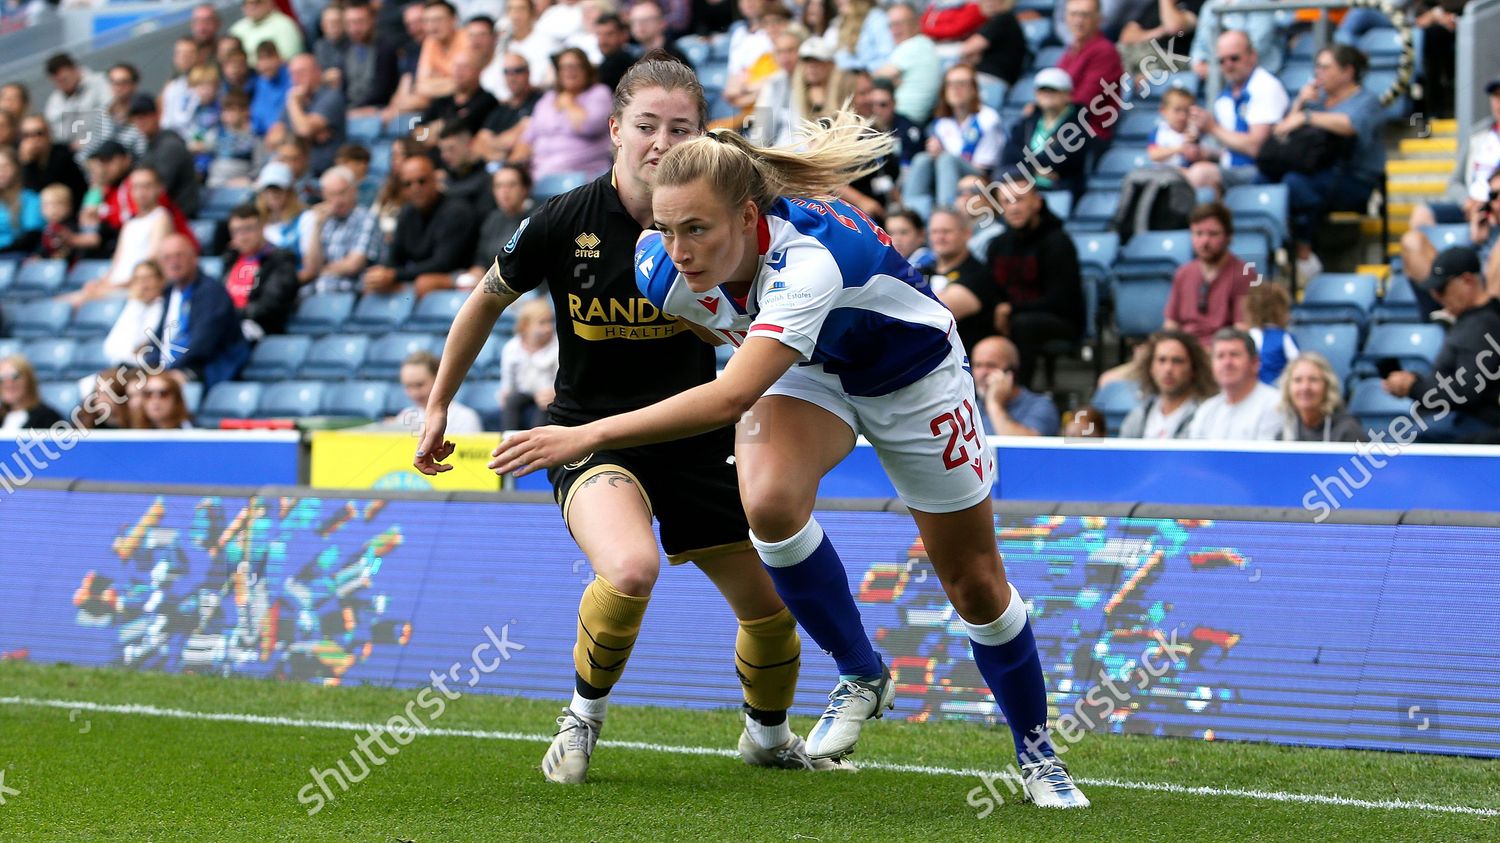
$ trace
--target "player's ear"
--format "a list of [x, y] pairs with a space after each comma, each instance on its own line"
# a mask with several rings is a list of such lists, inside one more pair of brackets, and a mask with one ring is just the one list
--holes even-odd
[[754, 201], [750, 199], [746, 199], [741, 208], [740, 215], [741, 221], [747, 230], [753, 229], [757, 224], [760, 214], [758, 207]]
[[613, 147], [617, 155], [621, 152], [622, 142], [620, 136], [620, 124], [616, 117], [612, 116], [608, 119], [608, 126], [609, 136]]

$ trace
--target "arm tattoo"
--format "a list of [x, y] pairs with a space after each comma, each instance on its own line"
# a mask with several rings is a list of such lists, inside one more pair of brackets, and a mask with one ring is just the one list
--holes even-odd
[[501, 276], [497, 261], [495, 261], [482, 279], [482, 287], [486, 293], [512, 299], [520, 295], [507, 284]]

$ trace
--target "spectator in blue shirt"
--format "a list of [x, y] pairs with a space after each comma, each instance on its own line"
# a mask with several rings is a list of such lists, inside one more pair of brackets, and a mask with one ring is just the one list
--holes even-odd
[[9, 147], [0, 147], [0, 256], [7, 252], [30, 253], [39, 242], [45, 223], [42, 213], [39, 195], [35, 192], [24, 188], [21, 167], [15, 151]]
[[291, 77], [274, 43], [270, 41], [263, 41], [256, 49], [256, 63], [257, 75], [253, 82], [250, 113], [252, 130], [262, 138], [281, 117], [285, 107], [287, 96], [292, 86]]
[[976, 343], [969, 356], [978, 395], [983, 405], [986, 432], [997, 435], [1028, 436], [1056, 436], [1060, 430], [1060, 415], [1052, 399], [1022, 386], [1016, 375], [1019, 369], [1019, 351], [1010, 340], [1000, 336], [991, 336]]

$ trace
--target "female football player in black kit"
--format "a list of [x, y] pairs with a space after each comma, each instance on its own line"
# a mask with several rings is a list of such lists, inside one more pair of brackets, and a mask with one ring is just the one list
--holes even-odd
[[[633, 253], [639, 234], [652, 223], [652, 185], [659, 159], [672, 145], [703, 135], [707, 112], [703, 90], [691, 68], [656, 52], [634, 65], [617, 86], [609, 131], [617, 152], [612, 170], [592, 183], [549, 200], [524, 222], [454, 319], [426, 412], [426, 424], [414, 465], [428, 475], [448, 470], [452, 444], [444, 441], [447, 408], [503, 309], [546, 281], [558, 316], [560, 368], [550, 422], [570, 426], [637, 409], [715, 379], [714, 354], [684, 323], [663, 314], [642, 297], [634, 280]], [[734, 662], [743, 684], [747, 722], [738, 746], [746, 764], [807, 769], [848, 769], [847, 762], [808, 759], [803, 740], [792, 733], [786, 720], [800, 664], [800, 643], [794, 623], [750, 543], [733, 461], [734, 429], [728, 427], [679, 442], [596, 453], [548, 472], [566, 524], [596, 573], [579, 603], [574, 699], [558, 719], [559, 732], [541, 762], [545, 777], [559, 783], [583, 782], [604, 719], [610, 690], [622, 675], [659, 572], [659, 555], [651, 524], [653, 515], [660, 524], [662, 548], [673, 562], [694, 561], [722, 592], [740, 622]]]

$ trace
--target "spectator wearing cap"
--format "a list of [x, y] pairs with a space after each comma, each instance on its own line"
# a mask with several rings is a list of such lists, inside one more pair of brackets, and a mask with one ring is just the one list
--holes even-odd
[[96, 258], [112, 258], [120, 228], [129, 215], [126, 211], [122, 185], [132, 166], [132, 156], [126, 148], [115, 140], [103, 142], [86, 161], [90, 187], [85, 195], [79, 218], [79, 229], [71, 244], [75, 250]]
[[139, 72], [136, 67], [128, 63], [118, 63], [110, 67], [106, 75], [111, 93], [111, 99], [108, 107], [99, 111], [91, 122], [88, 131], [88, 138], [82, 148], [82, 156], [85, 160], [105, 142], [112, 140], [117, 141], [138, 158], [145, 154], [145, 140], [129, 121], [129, 108], [139, 90]]
[[290, 17], [278, 10], [272, 0], [240, 0], [244, 17], [229, 27], [228, 34], [238, 39], [248, 54], [256, 54], [260, 44], [268, 42], [274, 44], [278, 54], [285, 60], [304, 51], [304, 41], [301, 29]]
[[1000, 159], [1001, 166], [1018, 168], [1023, 180], [1041, 190], [1066, 190], [1078, 197], [1086, 187], [1087, 136], [1078, 119], [1078, 107], [1072, 104], [1072, 78], [1058, 67], [1041, 69], [1034, 77], [1034, 108], [1019, 121], [1008, 134]]
[[222, 282], [234, 307], [239, 311], [241, 332], [247, 342], [256, 343], [266, 335], [282, 333], [298, 299], [299, 289], [297, 254], [277, 248], [265, 240], [263, 223], [259, 210], [248, 203], [233, 209], [228, 220], [229, 247], [223, 258], [226, 269]]
[[1011, 190], [1006, 185], [1020, 183], [1024, 177], [1015, 169], [1001, 173], [994, 198], [1007, 228], [988, 242], [986, 260], [1001, 297], [994, 313], [996, 331], [1014, 341], [1020, 352], [1018, 383], [1029, 387], [1044, 344], [1056, 340], [1075, 342], [1084, 334], [1085, 306], [1080, 269], [1075, 246], [1060, 221], [1045, 204], [1040, 192], [1034, 189]]
[[291, 75], [273, 41], [265, 41], [256, 49], [256, 75], [252, 89], [250, 113], [252, 130], [263, 139], [284, 112], [287, 98], [292, 86]]
[[[1455, 319], [1436, 358], [1430, 376], [1398, 369], [1384, 377], [1384, 389], [1393, 396], [1416, 400], [1422, 418], [1438, 421], [1452, 412], [1456, 415], [1458, 438], [1492, 438], [1500, 429], [1500, 329], [1500, 302], [1491, 296], [1482, 277], [1479, 255], [1471, 246], [1452, 246], [1438, 255], [1422, 287]], [[1409, 423], [1400, 434], [1394, 429], [1400, 418], [1391, 424], [1391, 439], [1405, 445], [1416, 435]]]
[[[1500, 293], [1500, 251], [1493, 248], [1500, 235], [1500, 166], [1489, 175], [1485, 185], [1485, 202], [1469, 207], [1467, 215], [1469, 245], [1478, 253], [1482, 268], [1482, 275], [1492, 296]], [[1438, 253], [1435, 246], [1423, 231], [1411, 231], [1402, 237], [1403, 274], [1412, 282], [1419, 285], [1427, 279]], [[1417, 291], [1421, 305], [1426, 313], [1438, 308], [1437, 302], [1425, 302], [1426, 295], [1419, 286]]]
[[49, 124], [54, 142], [65, 144], [75, 150], [81, 149], [86, 140], [87, 130], [98, 112], [105, 110], [111, 102], [111, 93], [106, 79], [94, 71], [80, 66], [68, 53], [56, 53], [47, 60], [45, 68], [54, 88], [45, 103], [43, 112]]
[[266, 241], [299, 255], [303, 252], [302, 242], [310, 236], [313, 225], [311, 216], [305, 212], [305, 207], [294, 188], [294, 177], [291, 167], [282, 161], [271, 161], [263, 167], [255, 183], [256, 204], [264, 224]]
[[1227, 327], [1214, 334], [1210, 348], [1211, 371], [1220, 392], [1202, 403], [1189, 424], [1188, 439], [1271, 441], [1279, 436], [1283, 427], [1279, 391], [1259, 380], [1259, 356], [1251, 334], [1237, 328]]
[[394, 235], [385, 260], [365, 270], [363, 277], [363, 291], [369, 293], [385, 293], [396, 289], [397, 285], [410, 283], [417, 294], [422, 295], [431, 290], [451, 288], [453, 284], [451, 274], [467, 267], [474, 248], [475, 230], [473, 212], [463, 204], [445, 197], [439, 187], [435, 168], [430, 158], [413, 155], [402, 162], [399, 170], [404, 202], [398, 215]]
[[1113, 124], [1118, 118], [1119, 84], [1124, 72], [1119, 53], [1113, 42], [1100, 31], [1101, 19], [1100, 0], [1067, 0], [1065, 11], [1068, 30], [1074, 38], [1058, 62], [1058, 68], [1068, 73], [1073, 83], [1072, 102], [1083, 111], [1096, 147], [1107, 146], [1113, 135]]
[[1280, 80], [1259, 64], [1259, 55], [1244, 31], [1223, 32], [1217, 42], [1217, 60], [1223, 76], [1223, 85], [1210, 111], [1194, 106], [1191, 112], [1191, 120], [1198, 126], [1201, 137], [1214, 139], [1222, 149], [1218, 162], [1202, 161], [1190, 166], [1188, 177], [1193, 187], [1217, 190], [1253, 182], [1260, 176], [1254, 164], [1261, 147], [1285, 114], [1288, 106], [1288, 95]]
[[1131, 365], [1132, 375], [1144, 399], [1125, 416], [1119, 432], [1120, 438], [1137, 438], [1156, 439], [1185, 437], [1190, 423], [1202, 402], [1216, 392], [1206, 348], [1194, 337], [1179, 330], [1164, 329], [1151, 335], [1143, 345], [1143, 351]]
[[310, 54], [302, 54], [293, 58], [288, 67], [291, 83], [285, 99], [284, 111], [266, 134], [267, 147], [276, 147], [293, 137], [302, 141], [308, 146], [310, 174], [315, 177], [332, 165], [336, 150], [345, 142], [346, 104], [342, 91], [326, 83], [317, 60]]
[[1003, 337], [990, 336], [977, 343], [971, 352], [970, 357], [977, 396], [980, 400], [985, 418], [985, 430], [995, 435], [1024, 436], [1057, 436], [1060, 428], [1060, 416], [1054, 401], [1049, 397], [1032, 391], [1024, 386], [1018, 378], [1019, 353], [1015, 344]]
[[919, 125], [926, 124], [938, 99], [942, 81], [941, 61], [932, 40], [921, 33], [918, 13], [913, 5], [905, 0], [899, 0], [887, 8], [887, 18], [894, 46], [884, 65], [871, 73], [874, 77], [890, 79], [895, 85], [896, 111]]
[[148, 95], [141, 94], [132, 102], [129, 113], [132, 124], [146, 140], [147, 150], [140, 163], [152, 167], [159, 175], [167, 194], [176, 208], [189, 218], [195, 217], [200, 207], [200, 191], [194, 160], [182, 137], [173, 131], [162, 127], [156, 101]]
[[626, 25], [619, 15], [614, 13], [608, 13], [598, 16], [593, 25], [593, 33], [598, 44], [600, 59], [598, 66], [598, 74], [600, 83], [613, 92], [623, 76], [636, 59], [636, 55], [629, 49], [629, 32]]
[[1163, 329], [1185, 331], [1207, 347], [1216, 333], [1225, 326], [1248, 330], [1244, 309], [1245, 301], [1258, 272], [1228, 250], [1233, 233], [1232, 214], [1220, 203], [1206, 203], [1193, 208], [1188, 219], [1194, 258], [1176, 270], [1164, 312]]
[[186, 236], [175, 234], [168, 237], [160, 249], [159, 262], [168, 285], [167, 302], [155, 334], [162, 341], [145, 350], [142, 361], [146, 368], [171, 370], [185, 377], [201, 381], [206, 389], [221, 381], [233, 379], [248, 357], [249, 348], [243, 336], [238, 315], [228, 292], [223, 284], [202, 275], [197, 264], [197, 250]]
[[1489, 178], [1500, 166], [1500, 78], [1490, 80], [1486, 87], [1490, 109], [1490, 119], [1467, 139], [1463, 155], [1457, 162], [1443, 202], [1418, 204], [1413, 210], [1409, 220], [1408, 234], [1419, 236], [1421, 228], [1436, 224], [1456, 224], [1468, 221], [1474, 210], [1490, 202]]
[[942, 94], [929, 128], [924, 151], [914, 158], [903, 183], [902, 195], [904, 203], [921, 213], [930, 214], [933, 206], [950, 207], [957, 201], [957, 188], [961, 177], [973, 175], [986, 179], [999, 162], [1005, 141], [1005, 134], [999, 114], [989, 106], [981, 104], [976, 69], [964, 64], [952, 66], [944, 75]]
[[314, 232], [304, 243], [303, 267], [298, 276], [303, 284], [312, 284], [311, 290], [316, 293], [353, 291], [365, 268], [379, 259], [384, 245], [375, 213], [358, 202], [358, 178], [352, 170], [340, 165], [327, 170], [320, 179], [324, 200], [312, 209]]

